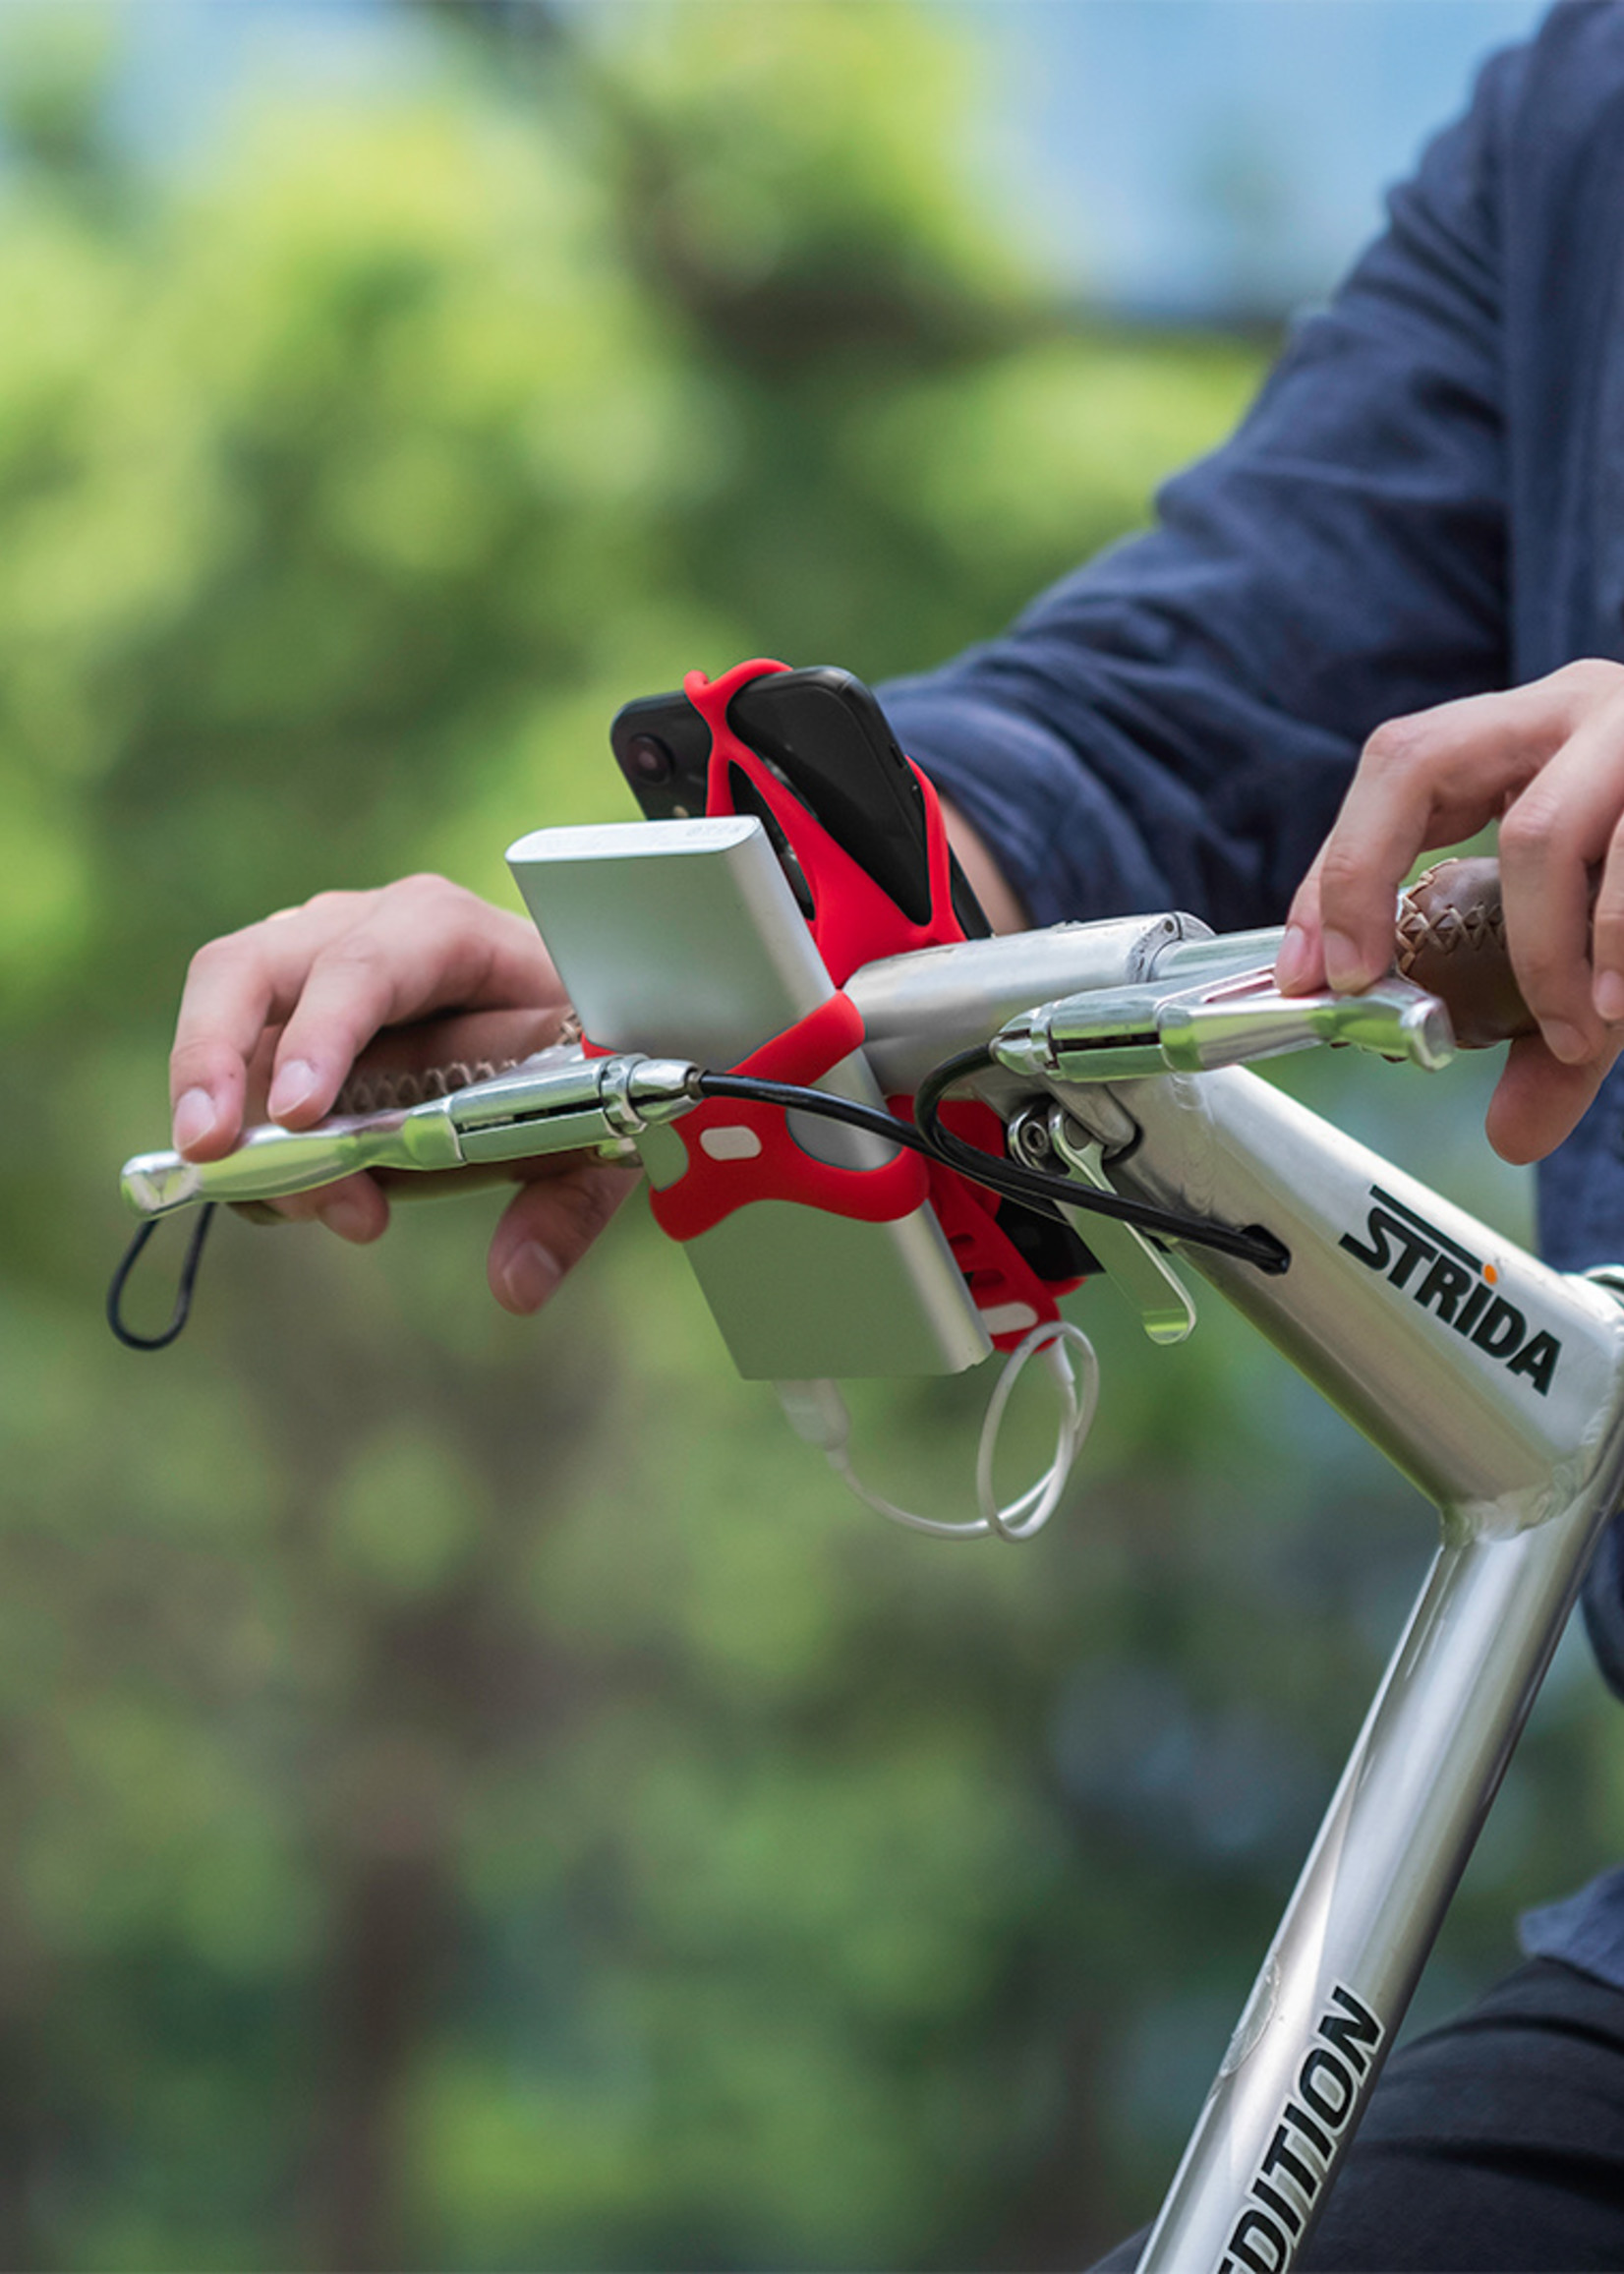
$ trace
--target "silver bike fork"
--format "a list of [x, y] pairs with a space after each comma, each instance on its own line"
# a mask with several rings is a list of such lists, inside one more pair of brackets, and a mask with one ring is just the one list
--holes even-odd
[[[1230, 1071], [1112, 1085], [1142, 1134], [1110, 1173], [1118, 1190], [1238, 1225], [1260, 1223], [1289, 1246], [1292, 1266], [1277, 1279], [1193, 1246], [1184, 1256], [1258, 1326], [1440, 1508], [1442, 1543], [1355, 1747], [1141, 2257], [1139, 2274], [1283, 2274], [1296, 2261], [1331, 2187], [1573, 1603], [1593, 1545], [1624, 1487], [1624, 1308], [1604, 1284], [1558, 1274], [1247, 1072]], [[1053, 1085], [1083, 1127], [1090, 1125], [1090, 1089]]]

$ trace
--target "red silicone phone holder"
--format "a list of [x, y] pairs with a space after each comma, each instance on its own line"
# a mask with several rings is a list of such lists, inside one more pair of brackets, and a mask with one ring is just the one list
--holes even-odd
[[[846, 1169], [814, 1158], [796, 1144], [782, 1109], [751, 1101], [712, 1099], [670, 1126], [687, 1150], [687, 1167], [675, 1183], [650, 1195], [655, 1218], [672, 1239], [690, 1240], [741, 1207], [763, 1199], [788, 1201], [871, 1222], [896, 1220], [929, 1198], [997, 1347], [1012, 1349], [1033, 1325], [1058, 1317], [1056, 1298], [1079, 1283], [1041, 1280], [994, 1219], [999, 1196], [941, 1163], [904, 1151], [875, 1170]], [[964, 939], [952, 905], [950, 852], [941, 807], [931, 783], [914, 767], [924, 802], [932, 915], [924, 925], [913, 922], [727, 725], [727, 707], [740, 685], [789, 666], [755, 659], [714, 680], [690, 672], [683, 690], [711, 730], [707, 813], [732, 814], [734, 768], [750, 782], [795, 852], [812, 899], [811, 934], [838, 990], [866, 962]], [[838, 993], [732, 1070], [759, 1079], [810, 1084], [862, 1045], [861, 1016], [845, 994]], [[1002, 1158], [1003, 1128], [989, 1107], [968, 1099], [946, 1104], [942, 1120], [965, 1141]], [[892, 1097], [891, 1111], [911, 1119], [912, 1098]]]

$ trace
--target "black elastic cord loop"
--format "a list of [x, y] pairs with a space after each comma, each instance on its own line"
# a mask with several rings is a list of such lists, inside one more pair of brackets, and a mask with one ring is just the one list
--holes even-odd
[[215, 1202], [204, 1203], [200, 1209], [182, 1261], [173, 1312], [168, 1326], [155, 1336], [144, 1336], [126, 1326], [122, 1314], [124, 1293], [132, 1271], [158, 1225], [159, 1218], [150, 1219], [138, 1229], [110, 1283], [106, 1303], [107, 1321], [115, 1337], [129, 1349], [159, 1350], [174, 1342], [185, 1326], [189, 1316], [203, 1247], [215, 1210]]

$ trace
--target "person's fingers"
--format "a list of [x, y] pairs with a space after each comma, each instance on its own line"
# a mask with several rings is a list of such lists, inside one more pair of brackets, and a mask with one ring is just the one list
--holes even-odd
[[169, 1064], [174, 1145], [193, 1159], [213, 1159], [230, 1150], [241, 1131], [248, 1065], [259, 1049], [266, 1029], [287, 1015], [318, 950], [355, 919], [357, 904], [367, 896], [331, 894], [298, 909], [209, 942], [193, 957], [185, 983]]
[[496, 1301], [507, 1311], [524, 1315], [542, 1308], [635, 1186], [640, 1172], [636, 1166], [604, 1162], [591, 1155], [560, 1156], [547, 1173], [526, 1184], [502, 1215], [490, 1246], [488, 1279]]
[[[1276, 983], [1289, 994], [1330, 986], [1346, 992], [1370, 984], [1391, 968], [1395, 946], [1394, 909], [1399, 887], [1421, 851], [1468, 837], [1498, 813], [1506, 792], [1499, 780], [1474, 780], [1467, 751], [1453, 742], [1458, 721], [1435, 733], [1436, 713], [1393, 722], [1370, 738], [1333, 829], [1315, 855], [1292, 900], [1276, 963]], [[1423, 757], [1434, 771], [1422, 773]]]
[[345, 1112], [377, 1111], [434, 1093], [436, 1073], [454, 1088], [483, 1068], [506, 1069], [557, 1041], [564, 1008], [554, 1001], [509, 1009], [447, 1013], [389, 1027], [373, 1038], [357, 1056], [336, 1101]]
[[1607, 854], [1624, 803], [1624, 673], [1619, 683], [1595, 703], [1551, 759], [1505, 810], [1499, 833], [1501, 882], [1509, 952], [1521, 989], [1553, 1056], [1563, 1064], [1582, 1065], [1610, 1050], [1607, 1025], [1596, 1009], [1590, 944], [1590, 876]]
[[1595, 890], [1592, 926], [1593, 1003], [1597, 1016], [1609, 1028], [1624, 1029], [1624, 818], [1620, 819], [1612, 833]]
[[1545, 1157], [1571, 1133], [1593, 1101], [1616, 1052], [1616, 1044], [1609, 1045], [1598, 1057], [1582, 1064], [1563, 1064], [1552, 1057], [1541, 1035], [1530, 1034], [1513, 1042], [1487, 1112], [1485, 1126], [1490, 1144], [1505, 1160], [1521, 1166]]
[[295, 1127], [308, 1126], [327, 1111], [358, 1051], [379, 1026], [452, 1005], [468, 1008], [562, 1004], [557, 977], [530, 923], [439, 879], [420, 876], [373, 893], [333, 893], [207, 945], [194, 960], [183, 997], [170, 1066], [176, 1147], [201, 1160], [228, 1151], [241, 1133], [248, 1064], [264, 1060], [266, 1030], [279, 1027], [268, 1085], [270, 1115]]
[[1319, 876], [1325, 848], [1322, 845], [1298, 888], [1289, 909], [1273, 972], [1277, 987], [1288, 995], [1322, 990], [1326, 981], [1319, 913]]
[[1371, 983], [1391, 966], [1394, 949], [1394, 905], [1399, 886], [1420, 852], [1468, 835], [1499, 812], [1508, 791], [1522, 785], [1532, 768], [1525, 738], [1497, 706], [1501, 698], [1473, 698], [1427, 713], [1387, 723], [1367, 742], [1340, 814], [1310, 872], [1312, 900], [1294, 903], [1290, 921], [1308, 933], [1329, 985], [1347, 992]]
[[358, 1174], [313, 1191], [268, 1203], [291, 1221], [318, 1221], [346, 1241], [356, 1244], [371, 1244], [386, 1230], [390, 1219], [389, 1199], [374, 1178], [366, 1174]]
[[[1586, 721], [1548, 770], [1554, 786], [1559, 785], [1565, 807], [1556, 817], [1558, 827], [1569, 826], [1572, 839], [1567, 860], [1571, 889], [1573, 859], [1583, 864], [1591, 902], [1589, 972], [1588, 1010], [1605, 1030], [1624, 1025], [1624, 673], [1620, 673], [1620, 688]], [[1520, 815], [1510, 819], [1514, 855]]]
[[1297, 992], [1325, 983], [1346, 991], [1370, 984], [1390, 967], [1393, 954], [1393, 907], [1399, 887], [1420, 853], [1467, 837], [1500, 815], [1556, 753], [1598, 701], [1614, 690], [1618, 666], [1579, 664], [1522, 688], [1463, 699], [1384, 724], [1367, 741], [1339, 817], [1292, 902], [1278, 971], [1281, 985]]
[[295, 1128], [308, 1126], [327, 1112], [358, 1053], [378, 1029], [453, 1006], [465, 1009], [560, 999], [558, 982], [538, 936], [526, 919], [492, 906], [438, 877], [405, 879], [382, 895], [364, 918], [321, 946], [280, 1034], [267, 1106], [272, 1117]]

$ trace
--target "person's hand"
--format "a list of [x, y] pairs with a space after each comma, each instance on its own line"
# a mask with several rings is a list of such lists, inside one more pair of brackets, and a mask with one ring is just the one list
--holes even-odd
[[[416, 1064], [522, 1057], [551, 1041], [568, 1007], [557, 975], [532, 924], [436, 876], [415, 876], [375, 891], [329, 893], [204, 946], [191, 964], [178, 1019], [170, 1072], [174, 1146], [192, 1160], [214, 1160], [234, 1148], [247, 1122], [268, 1116], [291, 1129], [306, 1129], [327, 1114], [353, 1065], [379, 1032], [443, 1014], [428, 1037], [388, 1035], [364, 1061], [398, 1072]], [[517, 1313], [537, 1310], [605, 1224], [636, 1176], [590, 1154], [566, 1154], [514, 1170], [528, 1180], [502, 1216], [491, 1245], [488, 1272], [496, 1301]], [[378, 1180], [364, 1174], [275, 1204], [283, 1214], [318, 1218], [345, 1239], [368, 1243], [386, 1229], [390, 1204]]]
[[1340, 815], [1294, 899], [1275, 975], [1284, 991], [1358, 990], [1380, 978], [1393, 962], [1395, 896], [1420, 853], [1459, 842], [1497, 819], [1507, 941], [1517, 979], [1540, 1031], [1513, 1043], [1486, 1121], [1490, 1142], [1509, 1161], [1528, 1162], [1549, 1152], [1578, 1123], [1624, 1041], [1624, 665], [1591, 659], [1508, 692], [1463, 699], [1383, 725], [1366, 744]]

